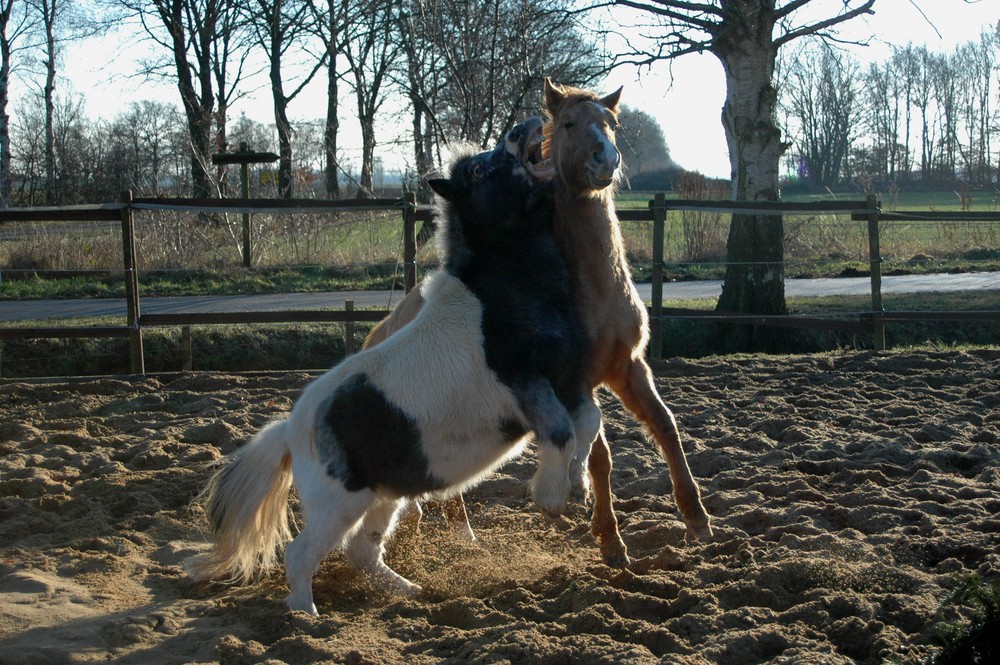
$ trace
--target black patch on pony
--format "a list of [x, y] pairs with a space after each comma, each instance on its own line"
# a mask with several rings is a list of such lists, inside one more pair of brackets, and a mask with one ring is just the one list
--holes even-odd
[[324, 407], [320, 425], [317, 429], [317, 448], [330, 476], [341, 481], [348, 491], [383, 488], [404, 496], [414, 496], [446, 488], [446, 484], [430, 475], [428, 461], [423, 451], [420, 432], [414, 419], [388, 400], [364, 373], [348, 378], [336, 388]]
[[[453, 164], [449, 179], [429, 182], [436, 192], [446, 200], [445, 269], [463, 282], [483, 304], [482, 326], [487, 364], [516, 395], [524, 409], [538, 378], [548, 379], [563, 406], [572, 413], [582, 402], [590, 345], [572, 291], [570, 274], [553, 236], [554, 197], [551, 184], [535, 184], [502, 145], [494, 151], [461, 158]], [[557, 446], [565, 445], [566, 432], [552, 432]]]

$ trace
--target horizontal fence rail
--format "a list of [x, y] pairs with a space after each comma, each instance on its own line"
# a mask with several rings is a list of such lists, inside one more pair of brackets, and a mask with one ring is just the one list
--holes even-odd
[[[914, 321], [1000, 321], [1000, 311], [885, 312], [882, 306], [881, 275], [882, 258], [879, 247], [879, 223], [887, 221], [1000, 221], [1000, 212], [882, 211], [875, 195], [862, 200], [835, 200], [804, 202], [738, 202], [726, 200], [667, 200], [664, 194], [656, 194], [645, 209], [624, 209], [617, 212], [620, 220], [653, 223], [652, 292], [650, 311], [650, 355], [653, 360], [662, 358], [662, 327], [665, 320], [694, 320], [751, 325], [820, 329], [872, 335], [874, 348], [885, 349], [884, 323]], [[666, 213], [674, 210], [785, 216], [827, 214], [850, 216], [852, 221], [867, 222], [871, 288], [871, 310], [850, 318], [786, 315], [770, 316], [663, 307], [664, 233]], [[316, 213], [354, 213], [362, 211], [399, 211], [403, 225], [404, 283], [407, 292], [416, 285], [416, 221], [427, 222], [433, 219], [434, 207], [417, 205], [412, 193], [400, 198], [338, 200], [245, 198], [236, 199], [134, 198], [126, 191], [121, 202], [79, 206], [0, 209], [0, 224], [18, 222], [113, 222], [121, 225], [127, 312], [125, 326], [0, 327], [0, 339], [111, 337], [129, 338], [132, 373], [145, 374], [141, 331], [147, 327], [211, 325], [323, 322], [342, 323], [349, 329], [356, 322], [377, 322], [387, 315], [389, 310], [354, 310], [351, 301], [344, 310], [290, 310], [255, 312], [223, 312], [142, 314], [138, 278], [134, 215], [137, 210], [160, 212], [309, 214]], [[244, 225], [244, 262], [248, 266], [251, 247], [248, 225]], [[348, 334], [347, 351], [353, 351], [353, 334]]]

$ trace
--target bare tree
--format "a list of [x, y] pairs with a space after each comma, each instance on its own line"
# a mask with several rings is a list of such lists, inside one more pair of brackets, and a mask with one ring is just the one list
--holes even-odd
[[[433, 170], [435, 137], [440, 135], [440, 129], [436, 121], [435, 113], [438, 98], [446, 80], [443, 54], [435, 47], [432, 37], [431, 20], [433, 3], [422, 0], [409, 0], [404, 3], [397, 27], [402, 48], [405, 74], [400, 76], [397, 82], [398, 87], [406, 92], [411, 110], [411, 131], [416, 177], [413, 185], [419, 202], [430, 203], [431, 193], [425, 176]], [[431, 238], [436, 227], [432, 220], [423, 225], [416, 242], [421, 246]]]
[[872, 63], [861, 78], [865, 106], [863, 114], [867, 137], [870, 143], [865, 159], [864, 173], [858, 175], [873, 180], [882, 179], [890, 183], [897, 183], [901, 179], [908, 177], [909, 165], [908, 145], [904, 143], [908, 138], [910, 80], [905, 74], [906, 69], [903, 65], [903, 60], [898, 52], [886, 64]]
[[[215, 191], [211, 168], [211, 154], [220, 137], [214, 130], [213, 123], [221, 120], [216, 103], [225, 90], [230, 95], [238, 86], [239, 70], [235, 75], [228, 68], [228, 59], [234, 56], [233, 32], [239, 24], [234, 20], [234, 9], [242, 4], [237, 0], [107, 0], [122, 12], [123, 20], [137, 20], [150, 42], [162, 48], [163, 56], [152, 58], [145, 64], [144, 75], [150, 77], [167, 75], [175, 81], [180, 95], [189, 133], [191, 149], [190, 158], [194, 197], [211, 196]], [[227, 58], [227, 63], [218, 62], [218, 58]]]
[[[774, 115], [778, 96], [774, 83], [775, 61], [779, 48], [806, 35], [831, 36], [837, 25], [871, 12], [876, 0], [617, 0], [615, 4], [641, 10], [654, 21], [650, 27], [655, 42], [650, 48], [638, 48], [635, 39], [629, 42], [633, 50], [618, 58], [618, 64], [643, 65], [696, 52], [712, 52], [721, 62], [725, 71], [727, 91], [721, 120], [729, 148], [733, 197], [741, 201], [774, 201], [779, 198], [778, 179], [780, 157], [786, 148]], [[787, 312], [784, 295], [783, 227], [780, 215], [736, 215], [732, 221], [729, 234], [726, 277], [717, 308], [721, 311], [781, 315]], [[769, 348], [768, 334], [755, 341], [753, 328], [741, 328], [735, 341], [736, 348]], [[814, 19], [823, 9], [825, 18]]]
[[[485, 147], [493, 145], [526, 112], [536, 113], [541, 105], [541, 83], [546, 75], [562, 83], [581, 85], [592, 83], [603, 70], [598, 48], [585, 36], [577, 15], [570, 11], [571, 4], [565, 0], [486, 0], [471, 3], [460, 0], [414, 0], [408, 6], [407, 15], [416, 44], [435, 54], [416, 66], [416, 78], [421, 81], [433, 80], [434, 85], [425, 91], [416, 91], [433, 114], [437, 140], [466, 141]], [[533, 39], [530, 35], [545, 35], [545, 39]]]
[[338, 152], [340, 93], [340, 81], [342, 74], [339, 68], [338, 56], [344, 48], [349, 26], [351, 20], [347, 13], [352, 6], [339, 0], [307, 0], [313, 15], [313, 27], [324, 49], [326, 68], [327, 105], [324, 126], [324, 170], [325, 190], [328, 198], [335, 199], [340, 198], [340, 188], [339, 184], [340, 168]]
[[979, 42], [970, 42], [959, 47], [955, 55], [953, 69], [955, 77], [957, 114], [962, 118], [955, 131], [956, 149], [961, 155], [965, 177], [971, 184], [985, 184], [990, 182], [992, 166], [992, 134], [1000, 128], [998, 124], [998, 108], [993, 106], [995, 100], [994, 77], [1000, 67], [997, 61], [997, 53], [1000, 48], [1000, 22], [992, 32], [983, 31]]
[[[211, 62], [216, 100], [215, 121], [215, 150], [220, 152], [228, 149], [228, 111], [231, 104], [243, 95], [240, 86], [244, 76], [246, 63], [250, 53], [250, 34], [243, 15], [239, 10], [239, 2], [223, 2], [219, 7], [218, 20], [218, 33], [210, 45], [212, 53]], [[217, 177], [220, 191], [224, 196], [226, 166], [221, 164], [218, 168]]]
[[[326, 61], [326, 53], [312, 54], [309, 48], [309, 38], [315, 34], [314, 23], [315, 15], [310, 4], [304, 0], [255, 0], [244, 7], [249, 22], [253, 28], [256, 43], [263, 51], [267, 59], [269, 81], [279, 142], [278, 183], [279, 196], [289, 198], [293, 195], [292, 160], [292, 140], [293, 128], [288, 115], [288, 105], [312, 80]], [[301, 75], [289, 80], [289, 72], [301, 71]]]
[[36, 17], [41, 37], [38, 47], [42, 54], [40, 60], [43, 72], [42, 96], [45, 108], [45, 185], [46, 201], [55, 204], [57, 197], [55, 189], [57, 174], [54, 128], [56, 78], [62, 47], [68, 41], [81, 39], [98, 34], [107, 26], [88, 13], [92, 8], [71, 0], [27, 0]]
[[164, 186], [173, 179], [168, 167], [172, 162], [174, 143], [172, 139], [175, 129], [184, 124], [176, 107], [151, 101], [134, 102], [114, 119], [109, 128], [109, 138], [121, 162], [122, 189], [126, 188], [154, 196], [160, 195]]
[[399, 57], [401, 50], [396, 31], [400, 0], [342, 0], [344, 7], [343, 15], [352, 17], [351, 26], [344, 42], [343, 54], [352, 78], [362, 142], [362, 160], [358, 195], [363, 197], [372, 196], [373, 187], [374, 157], [376, 142], [376, 117], [386, 99], [389, 76]]
[[9, 107], [9, 93], [15, 53], [24, 47], [23, 38], [33, 27], [34, 19], [27, 4], [20, 0], [0, 0], [0, 206], [10, 206], [12, 202], [11, 148]]
[[837, 185], [844, 172], [852, 143], [860, 123], [858, 115], [857, 64], [844, 54], [839, 53], [826, 44], [820, 42], [798, 52], [789, 60], [787, 78], [781, 92], [782, 107], [791, 121], [791, 132], [805, 166], [805, 178], [814, 187], [831, 187]]
[[[546, 74], [563, 83], [584, 85], [593, 81], [602, 67], [597, 48], [589, 42], [566, 0], [483, 0], [475, 3], [458, 0], [404, 0], [397, 24], [403, 59], [395, 83], [408, 97], [411, 114], [411, 134], [420, 200], [430, 200], [422, 179], [440, 160], [442, 148], [450, 143], [471, 142], [487, 148], [493, 145], [523, 116], [538, 113], [541, 105], [541, 83]], [[417, 242], [426, 242], [435, 230], [432, 222], [423, 226]], [[533, 34], [546, 35], [542, 40], [529, 38]]]

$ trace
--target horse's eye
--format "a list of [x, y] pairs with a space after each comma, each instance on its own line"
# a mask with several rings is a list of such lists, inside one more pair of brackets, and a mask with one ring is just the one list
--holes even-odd
[[472, 179], [478, 179], [482, 172], [482, 165], [478, 162], [472, 162], [469, 166], [469, 174]]
[[563, 124], [563, 128], [567, 130], [572, 129], [575, 123], [571, 122], [567, 122]]

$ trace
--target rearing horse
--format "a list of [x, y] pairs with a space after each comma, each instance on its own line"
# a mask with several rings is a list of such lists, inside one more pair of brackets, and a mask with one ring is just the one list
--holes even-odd
[[[614, 194], [620, 171], [620, 155], [614, 143], [621, 89], [602, 98], [590, 91], [554, 84], [548, 77], [545, 82], [545, 112], [550, 116], [551, 156], [541, 154], [529, 168], [535, 177], [555, 179], [555, 206], [554, 233], [573, 278], [575, 297], [591, 342], [588, 376], [593, 389], [606, 384], [653, 436], [669, 468], [676, 504], [690, 536], [705, 539], [712, 537], [710, 519], [701, 502], [699, 488], [689, 469], [673, 415], [657, 394], [644, 354], [648, 340], [648, 315], [632, 281], [614, 205]], [[621, 538], [613, 509], [610, 479], [612, 466], [610, 449], [602, 427], [590, 451], [588, 467], [594, 498], [591, 528], [606, 564], [618, 567], [628, 564], [627, 548]], [[407, 295], [390, 316], [375, 328], [366, 341], [367, 347], [379, 343], [412, 319], [423, 304], [418, 288]], [[446, 510], [452, 515], [468, 519], [460, 498]], [[581, 468], [573, 483], [585, 493], [586, 485]]]

